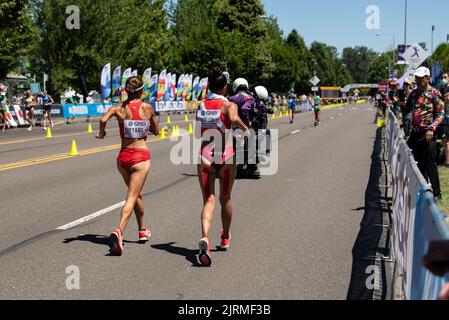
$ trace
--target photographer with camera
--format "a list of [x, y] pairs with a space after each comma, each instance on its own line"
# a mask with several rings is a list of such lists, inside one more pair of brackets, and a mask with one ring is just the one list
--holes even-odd
[[[249, 89], [249, 85], [247, 80], [243, 78], [239, 78], [234, 81], [233, 86], [233, 90], [235, 95], [230, 98], [230, 102], [235, 103], [238, 108], [238, 114], [242, 121], [248, 128], [252, 129], [252, 124], [254, 116], [254, 107], [256, 102], [255, 98]], [[236, 150], [244, 150], [243, 159], [243, 163], [238, 163], [237, 165], [239, 175], [241, 174], [248, 175], [255, 172], [257, 169], [257, 164], [250, 164], [250, 160], [254, 153], [250, 152], [249, 147], [248, 138], [241, 142], [243, 143], [239, 148], [236, 141], [234, 141]]]
[[[256, 134], [257, 140], [256, 144], [257, 158], [257, 164], [261, 163], [260, 162], [260, 155], [264, 156], [269, 155], [271, 150], [270, 145], [271, 137], [269, 128], [268, 127], [268, 114], [274, 114], [274, 110], [273, 110], [267, 106], [267, 102], [269, 97], [268, 91], [265, 87], [261, 86], [257, 86], [254, 91], [255, 91], [255, 95], [256, 101], [255, 105], [253, 109], [253, 118], [252, 127]], [[264, 145], [266, 149], [261, 152], [260, 149]]]

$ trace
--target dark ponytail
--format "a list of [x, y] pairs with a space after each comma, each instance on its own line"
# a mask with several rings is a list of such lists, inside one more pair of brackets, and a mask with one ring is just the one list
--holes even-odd
[[209, 74], [208, 85], [210, 90], [215, 93], [223, 89], [227, 84], [227, 79], [222, 68], [217, 66], [217, 67], [212, 68]]

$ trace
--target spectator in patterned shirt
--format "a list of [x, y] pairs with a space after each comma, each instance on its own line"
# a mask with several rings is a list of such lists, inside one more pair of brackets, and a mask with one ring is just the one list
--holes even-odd
[[412, 114], [412, 127], [410, 137], [408, 141], [409, 146], [412, 150], [416, 161], [418, 162], [418, 166], [425, 179], [431, 182], [435, 198], [441, 201], [441, 193], [438, 169], [435, 159], [436, 155], [437, 146], [435, 133], [438, 127], [443, 121], [445, 113], [443, 100], [440, 92], [434, 88], [430, 86], [430, 70], [425, 67], [421, 67], [416, 71], [415, 76], [417, 86], [416, 90], [412, 91], [408, 98], [405, 109]]

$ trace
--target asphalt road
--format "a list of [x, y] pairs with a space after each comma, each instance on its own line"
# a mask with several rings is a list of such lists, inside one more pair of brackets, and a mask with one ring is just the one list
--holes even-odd
[[[297, 115], [295, 123], [290, 125], [287, 118], [272, 120], [270, 127], [279, 130], [279, 169], [275, 175], [256, 180], [237, 180], [233, 190], [234, 213], [231, 248], [228, 252], [215, 251], [215, 246], [219, 245], [220, 213], [217, 205], [211, 241], [213, 264], [211, 268], [200, 267], [196, 261], [197, 245], [200, 238], [200, 214], [202, 202], [194, 165], [175, 166], [170, 161], [170, 151], [175, 143], [153, 137], [149, 143], [152, 154], [152, 170], [144, 190], [147, 223], [153, 234], [151, 241], [144, 245], [137, 243], [137, 225], [134, 218], [125, 233], [125, 251], [122, 257], [109, 257], [109, 234], [117, 226], [120, 207], [67, 230], [56, 230], [62, 226], [117, 204], [124, 200], [126, 189], [116, 168], [119, 138], [117, 126], [113, 124], [105, 141], [97, 141], [92, 134], [86, 134], [87, 124], [62, 125], [53, 129], [53, 139], [46, 140], [43, 130], [18, 130], [0, 134], [0, 284], [0, 299], [225, 299], [345, 299], [350, 281], [352, 260], [351, 252], [359, 232], [362, 215], [356, 209], [364, 206], [376, 128], [374, 123], [375, 111], [371, 105], [352, 105], [323, 112], [321, 127], [313, 128], [313, 113]], [[80, 272], [80, 289], [67, 290], [68, 266], [76, 266]], [[74, 138], [82, 156], [66, 157]], [[179, 117], [174, 119], [183, 129], [187, 126]]]

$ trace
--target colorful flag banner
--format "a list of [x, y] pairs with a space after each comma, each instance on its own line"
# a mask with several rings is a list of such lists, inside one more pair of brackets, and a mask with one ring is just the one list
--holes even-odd
[[193, 95], [192, 99], [193, 101], [197, 101], [198, 99], [199, 91], [200, 85], [199, 87], [200, 77], [196, 77], [193, 82]]
[[112, 101], [116, 103], [119, 102], [119, 99], [121, 91], [120, 89], [121, 87], [121, 66], [117, 66], [119, 67], [116, 67], [113, 73], [112, 82]]
[[161, 101], [164, 99], [166, 88], [166, 81], [167, 75], [166, 70], [164, 70], [159, 74], [158, 84], [157, 101]]
[[156, 74], [151, 77], [151, 78], [149, 86], [149, 101], [155, 101], [157, 97], [158, 89], [158, 74]]
[[109, 63], [105, 65], [102, 71], [101, 80], [101, 96], [102, 100], [106, 100], [110, 98], [111, 94], [111, 64]]
[[178, 82], [177, 91], [177, 101], [181, 101], [182, 99], [183, 90], [184, 84], [185, 75], [183, 73], [179, 78]]
[[150, 94], [150, 85], [152, 72], [152, 68], [149, 68], [145, 70], [143, 74], [143, 80], [142, 78], [144, 85], [144, 94], [142, 98], [142, 100], [146, 100], [149, 98]]
[[128, 97], [127, 93], [125, 89], [126, 83], [128, 79], [132, 76], [132, 70], [133, 69], [129, 68], [125, 70], [122, 77], [122, 88], [121, 92], [122, 102], [123, 102], [127, 101]]

